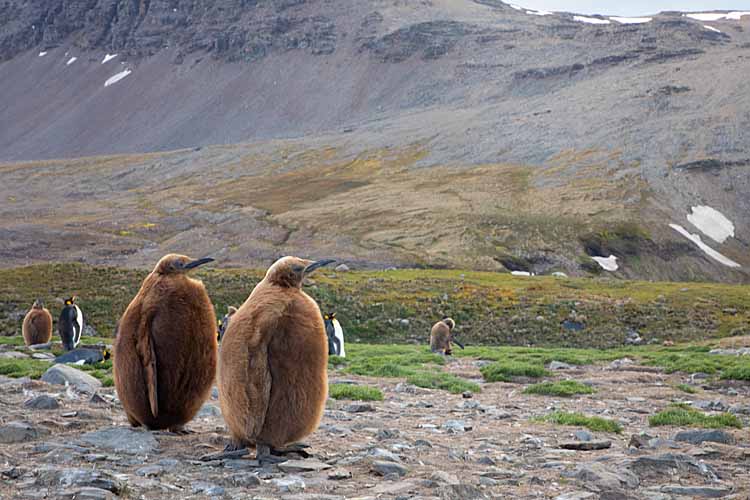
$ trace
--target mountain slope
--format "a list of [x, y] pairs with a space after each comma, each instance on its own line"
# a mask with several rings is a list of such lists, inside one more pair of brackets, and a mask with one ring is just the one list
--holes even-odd
[[[0, 248], [7, 264], [43, 259], [80, 258], [99, 263], [146, 264], [166, 248], [218, 252], [229, 264], [262, 263], [281, 252], [328, 254], [370, 265], [429, 265], [576, 273], [602, 270], [589, 256], [618, 256], [620, 276], [747, 281], [746, 271], [720, 263], [670, 226], [679, 224], [739, 266], [748, 266], [750, 85], [750, 16], [707, 22], [668, 12], [639, 25], [566, 14], [538, 15], [490, 1], [377, 2], [309, 1], [239, 2], [89, 2], [6, 2], [0, 10], [3, 33], [0, 37], [0, 123], [0, 161], [37, 160], [117, 153], [130, 154], [221, 144], [228, 145], [156, 154], [5, 165], [1, 199], [18, 201], [3, 204], [1, 230], [8, 236]], [[735, 232], [722, 243], [714, 242], [686, 219], [693, 207], [710, 206], [730, 220]], [[106, 80], [130, 72], [108, 87]], [[37, 241], [42, 249], [29, 250], [28, 243]], [[64, 213], [53, 212], [63, 199]]]

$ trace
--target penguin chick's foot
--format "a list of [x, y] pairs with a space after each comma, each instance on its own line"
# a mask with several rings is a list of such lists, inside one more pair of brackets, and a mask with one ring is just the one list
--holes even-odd
[[284, 457], [274, 455], [271, 447], [268, 445], [258, 443], [256, 446], [256, 459], [259, 463], [263, 465], [268, 464], [276, 464], [288, 461], [288, 459]]
[[200, 461], [209, 461], [229, 459], [238, 459], [243, 457], [249, 453], [249, 451], [247, 447], [231, 441], [225, 448], [223, 452], [204, 455], [200, 457]]
[[296, 454], [303, 458], [310, 458], [311, 454], [304, 450], [310, 448], [310, 445], [305, 443], [294, 443], [282, 448], [273, 448], [271, 451], [272, 454], [276, 456], [285, 456], [291, 454]]
[[195, 431], [190, 430], [183, 426], [176, 426], [178, 427], [173, 427], [167, 430], [177, 435], [184, 435], [195, 434]]

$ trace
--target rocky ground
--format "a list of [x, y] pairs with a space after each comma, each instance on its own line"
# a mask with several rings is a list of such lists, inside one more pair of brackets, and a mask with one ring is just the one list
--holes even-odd
[[[130, 429], [112, 387], [104, 388], [70, 368], [43, 380], [72, 380], [73, 386], [54, 385], [40, 380], [0, 378], [0, 499], [64, 498], [69, 499], [129, 498], [148, 499], [222, 498], [235, 499], [268, 498], [311, 499], [366, 498], [523, 498], [592, 499], [747, 498], [750, 493], [750, 451], [746, 430], [708, 430], [649, 426], [648, 417], [675, 401], [687, 401], [700, 409], [729, 411], [738, 415], [746, 426], [750, 417], [750, 385], [712, 381], [696, 375], [666, 374], [654, 368], [622, 363], [559, 370], [560, 377], [578, 380], [595, 388], [596, 394], [566, 399], [522, 394], [525, 382], [483, 384], [478, 369], [481, 361], [462, 359], [449, 362], [447, 370], [482, 384], [482, 393], [460, 395], [414, 387], [395, 379], [378, 379], [330, 373], [331, 382], [377, 386], [384, 392], [383, 402], [329, 401], [321, 426], [309, 439], [311, 457], [261, 469], [251, 458], [202, 462], [199, 457], [223, 449], [227, 436], [215, 392], [189, 427], [193, 434], [183, 435]], [[621, 434], [602, 433], [531, 421], [556, 409], [614, 418], [625, 428]], [[675, 384], [689, 381], [701, 389], [693, 395], [677, 391]]]

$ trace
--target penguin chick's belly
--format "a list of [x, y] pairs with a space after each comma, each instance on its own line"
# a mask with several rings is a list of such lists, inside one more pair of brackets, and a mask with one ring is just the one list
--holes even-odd
[[261, 433], [257, 440], [278, 447], [298, 441], [316, 430], [322, 417], [327, 397], [328, 384], [327, 375], [327, 357], [323, 351], [328, 345], [322, 344], [317, 359], [304, 360], [294, 364], [287, 360], [275, 363], [272, 354], [270, 368], [273, 382], [271, 390], [269, 406]]

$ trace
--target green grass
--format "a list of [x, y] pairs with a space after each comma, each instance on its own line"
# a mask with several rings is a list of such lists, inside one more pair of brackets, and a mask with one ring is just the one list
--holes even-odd
[[562, 425], [585, 427], [593, 431], [597, 431], [617, 433], [621, 433], [623, 429], [621, 425], [615, 421], [599, 417], [592, 417], [584, 415], [580, 413], [574, 413], [558, 411], [537, 419], [535, 420]]
[[2, 375], [14, 378], [28, 377], [34, 379], [39, 379], [51, 365], [49, 362], [30, 359], [0, 359], [0, 375]]
[[552, 396], [569, 397], [582, 394], [591, 394], [595, 392], [594, 389], [584, 384], [571, 380], [562, 380], [564, 381], [550, 382], [545, 382], [529, 386], [524, 390], [524, 394], [548, 395]]
[[379, 388], [374, 387], [348, 384], [331, 384], [329, 387], [329, 396], [333, 399], [357, 400], [362, 401], [383, 401], [383, 395]]
[[735, 415], [728, 413], [723, 413], [714, 415], [710, 415], [685, 405], [671, 405], [664, 410], [650, 417], [648, 422], [652, 426], [687, 426], [709, 428], [724, 428], [729, 427], [742, 428], [742, 423]]
[[675, 389], [676, 389], [689, 394], [694, 394], [698, 391], [694, 387], [688, 384], [682, 383], [675, 385]]
[[512, 380], [512, 377], [528, 377], [537, 378], [549, 375], [549, 372], [542, 366], [522, 362], [508, 361], [503, 361], [490, 364], [485, 366], [480, 369], [481, 374], [487, 382], [508, 382]]
[[721, 378], [726, 379], [739, 380], [750, 381], [750, 361], [744, 363], [733, 366], [727, 369], [722, 371]]

